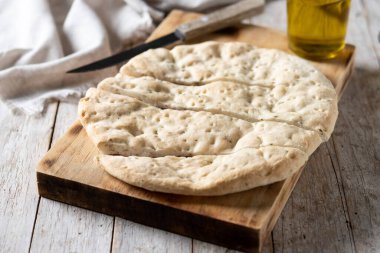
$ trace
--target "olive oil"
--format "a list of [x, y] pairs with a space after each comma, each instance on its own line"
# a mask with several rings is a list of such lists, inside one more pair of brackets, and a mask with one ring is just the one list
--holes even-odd
[[333, 58], [345, 47], [345, 37], [347, 26], [350, 2], [350, 0], [288, 0], [287, 3], [289, 48], [302, 57], [312, 59], [328, 59]]

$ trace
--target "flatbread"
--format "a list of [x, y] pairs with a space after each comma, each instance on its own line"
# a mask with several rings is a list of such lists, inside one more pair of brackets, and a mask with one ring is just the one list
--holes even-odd
[[282, 180], [291, 175], [305, 163], [312, 152], [331, 135], [338, 114], [336, 93], [330, 82], [308, 63], [296, 57], [274, 50], [256, 48], [246, 43], [231, 43], [208, 42], [189, 46], [178, 46], [171, 50], [163, 49], [150, 50], [130, 60], [115, 77], [106, 79], [98, 85], [97, 89], [90, 89], [78, 105], [80, 118], [90, 138], [101, 152], [98, 160], [107, 172], [123, 181], [149, 190], [191, 195], [218, 195], [241, 191]]

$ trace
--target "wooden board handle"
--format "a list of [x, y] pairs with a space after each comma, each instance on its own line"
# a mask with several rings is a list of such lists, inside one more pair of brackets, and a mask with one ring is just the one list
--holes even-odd
[[245, 18], [251, 17], [251, 16], [262, 11], [264, 6], [265, 0], [245, 0], [218, 10], [213, 12], [198, 19], [182, 25], [177, 28], [176, 33], [184, 40], [188, 40], [198, 36], [202, 34], [206, 34], [231, 25]]

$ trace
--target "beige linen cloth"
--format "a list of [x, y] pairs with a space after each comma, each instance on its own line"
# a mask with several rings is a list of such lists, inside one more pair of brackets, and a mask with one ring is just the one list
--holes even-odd
[[78, 100], [90, 86], [95, 86], [101, 79], [115, 74], [117, 70], [113, 67], [99, 71], [80, 74], [65, 74], [68, 70], [110, 55], [119, 51], [123, 48], [142, 42], [154, 29], [156, 24], [162, 20], [164, 13], [174, 8], [179, 8], [198, 11], [217, 7], [231, 3], [238, 0], [224, 0], [220, 1], [206, 0], [196, 0], [192, 1], [184, 0], [151, 0], [147, 2], [139, 0], [12, 0], [0, 0], [0, 100], [15, 112], [22, 112], [28, 114], [38, 114], [42, 112], [49, 101], [58, 100], [63, 101]]

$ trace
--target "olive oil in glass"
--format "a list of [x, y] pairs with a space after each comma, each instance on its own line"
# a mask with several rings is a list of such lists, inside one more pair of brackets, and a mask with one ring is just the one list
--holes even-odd
[[310, 59], [331, 59], [338, 55], [345, 45], [345, 38], [348, 20], [350, 0], [287, 0], [288, 28], [289, 48], [302, 57]]

